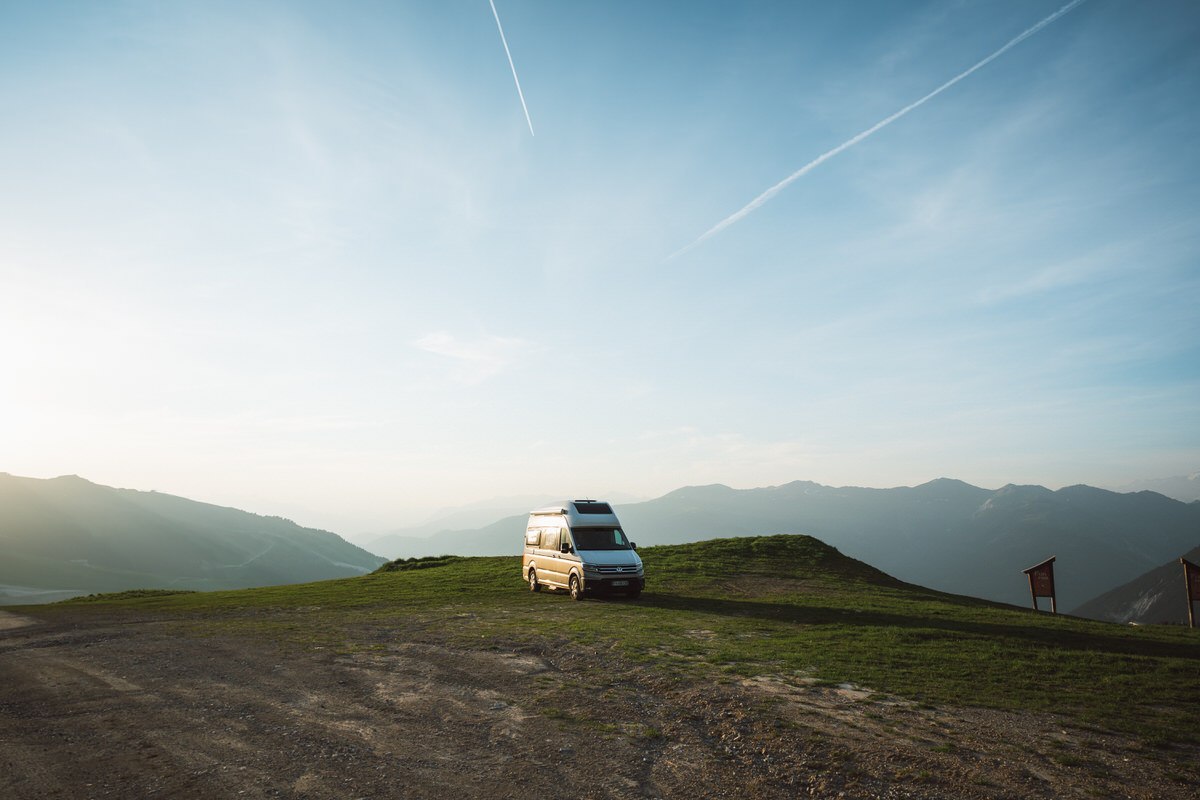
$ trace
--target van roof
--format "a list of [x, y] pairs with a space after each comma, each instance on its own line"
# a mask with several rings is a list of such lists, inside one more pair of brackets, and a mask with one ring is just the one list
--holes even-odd
[[578, 499], [571, 501], [564, 501], [536, 509], [530, 512], [532, 516], [547, 515], [562, 515], [567, 517], [568, 525], [572, 527], [607, 526], [621, 526], [610, 504], [606, 501], [587, 499]]

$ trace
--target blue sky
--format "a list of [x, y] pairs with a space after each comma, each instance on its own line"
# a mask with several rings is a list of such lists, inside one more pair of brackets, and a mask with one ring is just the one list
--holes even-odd
[[578, 3], [496, 0], [536, 133], [531, 137], [487, 0], [328, 3], [235, 2], [0, 3], [0, 358], [0, 471], [43, 477], [75, 472], [99, 483], [172, 492], [353, 533], [398, 526], [435, 507], [506, 495], [656, 494], [687, 484], [771, 485], [803, 478], [836, 485], [907, 486], [945, 475], [992, 487], [1014, 483], [1118, 485], [1200, 469], [1200, 47], [1200, 7], [1191, 2], [1088, 0], [935, 98], [804, 175], [746, 218], [671, 258], [772, 185], [967, 69], [1064, 5], [1060, 1]]

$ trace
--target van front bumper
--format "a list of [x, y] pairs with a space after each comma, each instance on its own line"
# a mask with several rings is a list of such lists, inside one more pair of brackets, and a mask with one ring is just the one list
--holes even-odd
[[632, 591], [642, 591], [646, 585], [644, 576], [629, 575], [625, 576], [584, 577], [584, 591], [598, 593], [626, 593]]

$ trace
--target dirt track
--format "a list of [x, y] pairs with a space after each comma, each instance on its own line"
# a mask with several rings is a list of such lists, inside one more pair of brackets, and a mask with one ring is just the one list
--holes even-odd
[[926, 709], [868, 698], [866, 692], [765, 680], [716, 683], [663, 677], [603, 650], [545, 646], [512, 650], [491, 642], [472, 650], [433, 632], [372, 631], [377, 649], [351, 653], [281, 647], [247, 638], [198, 638], [172, 622], [55, 615], [55, 622], [26, 621], [0, 611], [0, 798], [183, 797], [405, 798], [746, 797], [961, 798], [1096, 796], [1154, 798], [1192, 798], [1198, 753], [1147, 751], [1118, 739], [1062, 727], [1051, 719], [976, 710]]

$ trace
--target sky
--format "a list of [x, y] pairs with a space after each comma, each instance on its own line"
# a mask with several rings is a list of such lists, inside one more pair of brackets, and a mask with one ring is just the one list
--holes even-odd
[[[1008, 483], [1117, 485], [1200, 470], [1200, 6], [1190, 0], [1087, 0], [923, 103], [840, 151], [839, 147], [956, 78], [1062, 8], [1066, 0], [772, 2], [495, 0], [512, 66], [487, 0], [388, 2], [0, 2], [0, 471], [40, 478], [73, 473], [105, 485], [163, 491], [356, 535], [415, 523], [434, 509], [503, 496], [655, 496], [685, 485], [719, 483], [744, 489], [804, 479], [832, 485], [904, 486], [948, 476], [993, 489]], [[837, 151], [730, 224], [718, 227], [760, 195], [830, 151]]]

